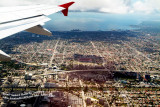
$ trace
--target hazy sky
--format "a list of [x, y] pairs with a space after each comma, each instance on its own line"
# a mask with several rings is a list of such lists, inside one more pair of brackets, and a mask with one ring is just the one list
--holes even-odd
[[[147, 14], [154, 13], [160, 13], [160, 0], [71, 0], [76, 2], [71, 8], [71, 10], [86, 11], [94, 11], [99, 12], [114, 13], [122, 14], [133, 13], [143, 13]], [[62, 4], [68, 2], [70, 2], [70, 0], [0, 0], [0, 6], [11, 6], [20, 5], [37, 4], [50, 4], [57, 5]]]
[[52, 20], [46, 23], [45, 27], [52, 31], [66, 31], [74, 29], [78, 29], [86, 31], [93, 31], [102, 30], [104, 31], [121, 29], [122, 30], [131, 29], [130, 25], [136, 25], [140, 24], [144, 21], [156, 21], [160, 22], [160, 15], [156, 14], [142, 14], [137, 15], [132, 13], [128, 14], [110, 14], [94, 12], [69, 12], [69, 16], [67, 17], [62, 17], [64, 16], [60, 13], [57, 13], [50, 16]]

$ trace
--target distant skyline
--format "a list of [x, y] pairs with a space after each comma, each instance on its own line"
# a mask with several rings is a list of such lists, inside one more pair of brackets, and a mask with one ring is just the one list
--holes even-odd
[[100, 30], [105, 31], [121, 29], [122, 30], [127, 30], [134, 29], [129, 25], [137, 25], [143, 22], [144, 21], [159, 21], [160, 23], [160, 15], [156, 14], [144, 15], [130, 14], [132, 13], [128, 14], [111, 14], [92, 12], [69, 12], [69, 16], [67, 17], [62, 17], [64, 16], [60, 13], [57, 13], [50, 16], [50, 17], [52, 20], [46, 23], [45, 27], [52, 31], [68, 31], [74, 29], [79, 29], [85, 31], [95, 31]]

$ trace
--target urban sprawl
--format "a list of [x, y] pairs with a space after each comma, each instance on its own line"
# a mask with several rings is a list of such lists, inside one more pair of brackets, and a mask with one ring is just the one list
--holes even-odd
[[8, 62], [1, 62], [0, 65], [1, 79], [0, 83], [1, 87], [1, 96], [0, 98], [2, 107], [79, 107], [110, 107], [121, 106], [125, 107], [156, 106], [160, 105], [160, 88], [159, 90], [160, 82], [160, 38], [158, 33], [143, 33], [139, 31], [133, 31], [129, 30], [125, 31], [118, 30], [114, 31], [86, 31], [72, 30], [74, 31], [62, 32], [52, 32], [54, 36], [42, 36], [25, 32], [22, 32], [4, 39], [0, 43], [1, 49], [7, 53], [12, 57], [12, 61]]

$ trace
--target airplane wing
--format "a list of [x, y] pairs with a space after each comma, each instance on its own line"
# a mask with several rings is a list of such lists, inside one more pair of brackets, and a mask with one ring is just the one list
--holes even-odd
[[[51, 19], [47, 17], [47, 16], [57, 12], [60, 11], [66, 16], [68, 15], [68, 8], [75, 2], [71, 2], [62, 5], [56, 6], [43, 5], [25, 6], [7, 7], [0, 7], [0, 39], [2, 39], [11, 35], [25, 30], [26, 31], [31, 32], [36, 34], [45, 35], [51, 36], [52, 34], [50, 31], [42, 27], [43, 24]], [[0, 61], [2, 60], [1, 56], [10, 57], [2, 51], [0, 49]]]

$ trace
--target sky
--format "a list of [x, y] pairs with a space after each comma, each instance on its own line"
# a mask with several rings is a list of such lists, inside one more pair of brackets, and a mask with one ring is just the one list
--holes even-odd
[[156, 20], [160, 21], [160, 0], [0, 0], [0, 6], [12, 6], [27, 5], [40, 4], [55, 5], [59, 5], [72, 1], [76, 2], [70, 8], [70, 12], [68, 17], [63, 17], [63, 15], [58, 13], [48, 16], [53, 20], [47, 23], [46, 26], [49, 30], [70, 30], [74, 29], [87, 30], [92, 30], [90, 31], [97, 30], [102, 30], [121, 29], [125, 29], [130, 25], [135, 25], [139, 24], [144, 21], [152, 20]]

